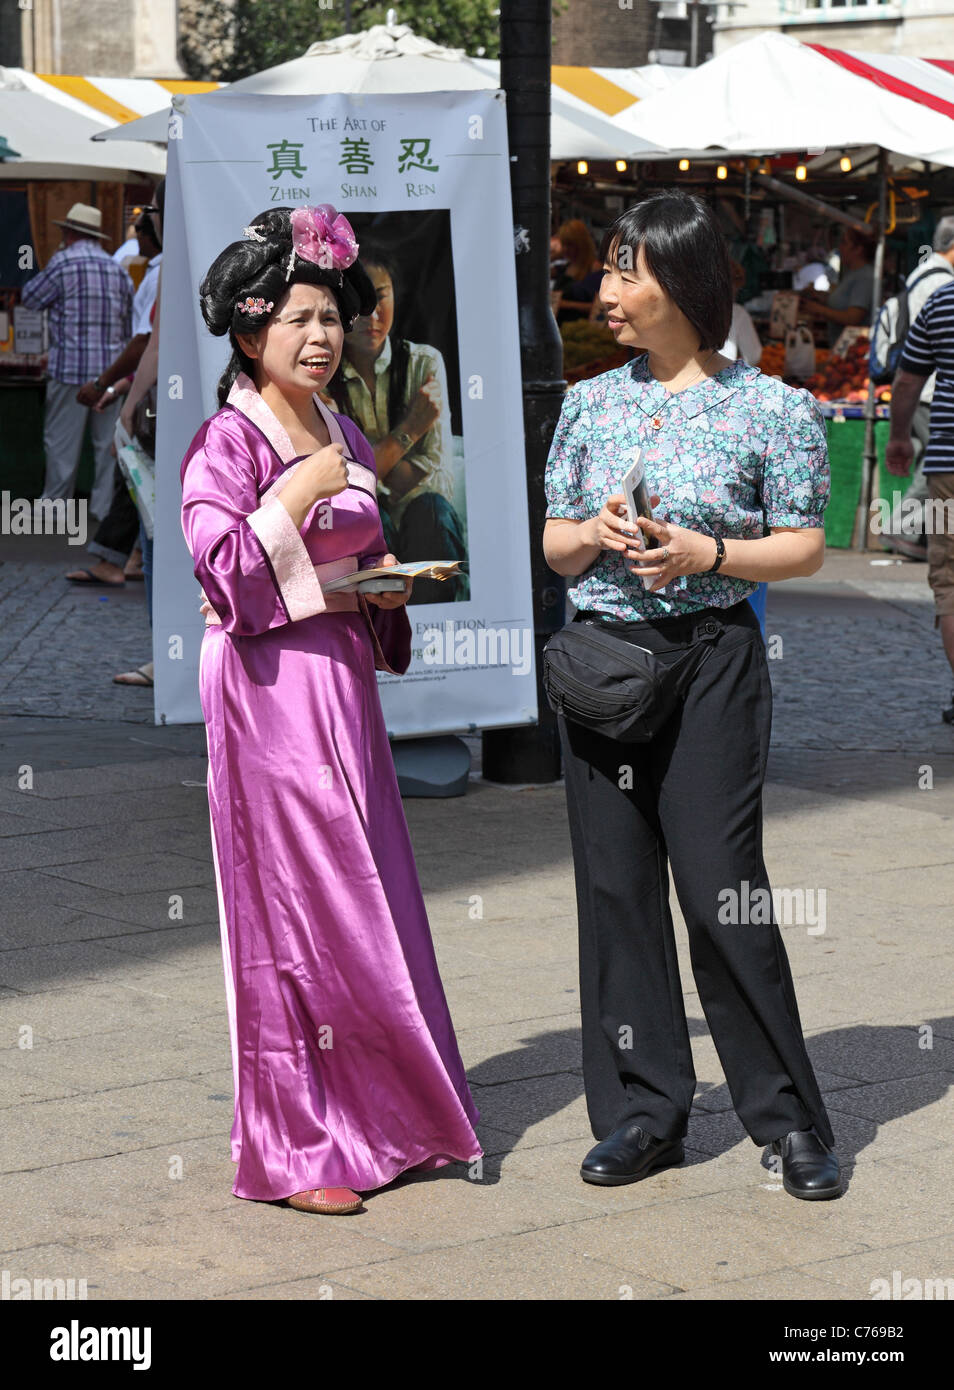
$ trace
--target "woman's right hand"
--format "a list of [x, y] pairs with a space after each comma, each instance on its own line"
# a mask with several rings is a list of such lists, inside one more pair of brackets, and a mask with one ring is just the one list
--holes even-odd
[[312, 503], [338, 494], [345, 490], [348, 484], [347, 465], [344, 458], [345, 448], [341, 443], [332, 443], [307, 456], [301, 462], [296, 472], [296, 478], [300, 480], [302, 495], [310, 498]]
[[344, 446], [339, 443], [333, 443], [307, 456], [300, 461], [286, 484], [277, 495], [289, 514], [300, 531], [310, 510], [318, 501], [341, 493], [347, 486], [347, 466], [344, 459]]
[[[626, 558], [630, 558], [641, 553], [641, 535], [629, 520], [625, 496], [621, 494], [613, 494], [607, 499], [598, 515], [584, 523], [586, 543], [597, 547], [601, 550], [610, 550], [627, 553]], [[656, 506], [660, 499], [657, 494], [650, 498], [651, 507]]]

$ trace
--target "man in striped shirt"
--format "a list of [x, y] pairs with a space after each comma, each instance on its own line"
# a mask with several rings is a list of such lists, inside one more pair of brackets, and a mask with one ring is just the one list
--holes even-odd
[[[911, 423], [927, 379], [936, 371], [937, 375], [930, 415], [930, 431], [922, 469], [929, 488], [929, 499], [925, 505], [925, 528], [928, 538], [929, 582], [934, 593], [936, 613], [935, 626], [940, 627], [945, 652], [954, 673], [954, 283], [945, 284], [930, 295], [910, 329], [892, 388], [891, 432], [886, 454], [886, 466], [893, 475], [907, 476], [913, 459]], [[954, 724], [954, 691], [950, 707], [941, 714], [946, 723]]]
[[99, 377], [124, 348], [130, 337], [133, 285], [128, 273], [115, 263], [102, 246], [101, 211], [82, 204], [74, 204], [64, 221], [54, 220], [64, 229], [63, 244], [42, 270], [22, 287], [21, 302], [28, 308], [48, 310], [50, 343], [44, 422], [45, 471], [44, 498], [68, 498], [72, 496], [88, 416], [95, 458], [95, 474], [89, 509], [98, 519], [106, 516], [112, 498], [114, 461], [111, 451], [115, 422], [121, 403], [118, 394], [114, 405], [93, 414], [77, 398], [78, 387]]

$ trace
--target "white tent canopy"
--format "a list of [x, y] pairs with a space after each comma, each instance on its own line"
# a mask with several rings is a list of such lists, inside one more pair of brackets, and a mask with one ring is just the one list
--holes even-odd
[[160, 176], [165, 168], [165, 153], [124, 139], [108, 145], [96, 143], [93, 137], [105, 128], [107, 120], [100, 122], [8, 79], [8, 84], [0, 85], [0, 133], [21, 157], [0, 161], [0, 180], [53, 179], [127, 180], [140, 178], [144, 174]]
[[[407, 25], [378, 25], [364, 32], [314, 44], [300, 57], [242, 79], [222, 89], [223, 93], [258, 93], [284, 96], [347, 93], [396, 93], [499, 88], [499, 63], [471, 59], [461, 50], [445, 48], [415, 34]], [[598, 108], [554, 87], [551, 99], [551, 158], [555, 160], [577, 159], [615, 159], [659, 148], [652, 140], [634, 139]], [[166, 142], [168, 111], [164, 110], [96, 135], [97, 140], [121, 139]], [[646, 79], [647, 88], [661, 79]]]
[[674, 88], [656, 94], [618, 114], [614, 123], [637, 139], [663, 142], [672, 151], [752, 154], [791, 151], [815, 152], [874, 145], [919, 161], [954, 167], [954, 78], [926, 60], [908, 59], [905, 78], [896, 77], [897, 62], [878, 55], [841, 53], [803, 44], [785, 34], [765, 33], [737, 45], [690, 72]]

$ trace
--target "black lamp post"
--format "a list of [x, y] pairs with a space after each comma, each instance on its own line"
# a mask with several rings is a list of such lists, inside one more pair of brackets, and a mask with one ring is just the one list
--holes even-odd
[[544, 477], [546, 461], [566, 386], [562, 376], [562, 344], [550, 303], [550, 166], [551, 6], [548, 0], [500, 0], [501, 61], [500, 82], [506, 91], [516, 261], [529, 519], [533, 613], [539, 713], [538, 725], [483, 732], [483, 776], [499, 782], [545, 782], [560, 776], [560, 750], [556, 722], [540, 687], [543, 645], [564, 624], [564, 581], [544, 563], [542, 539], [545, 512]]

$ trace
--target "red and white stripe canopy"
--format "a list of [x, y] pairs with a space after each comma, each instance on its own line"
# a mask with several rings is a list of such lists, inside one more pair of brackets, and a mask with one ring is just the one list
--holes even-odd
[[954, 167], [954, 62], [835, 50], [822, 45], [807, 45], [783, 34], [766, 33], [734, 46], [688, 74], [676, 87], [644, 99], [615, 118], [630, 133], [680, 152], [771, 153], [775, 151], [819, 152], [875, 145], [911, 159]]

